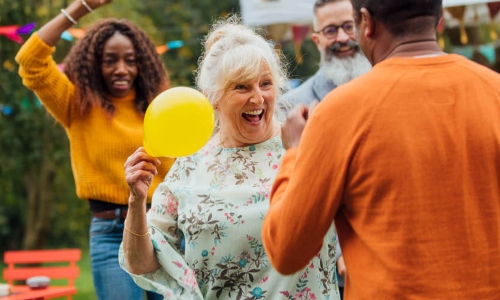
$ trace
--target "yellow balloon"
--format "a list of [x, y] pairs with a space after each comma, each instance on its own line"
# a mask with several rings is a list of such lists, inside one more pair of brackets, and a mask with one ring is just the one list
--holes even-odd
[[161, 93], [151, 102], [146, 111], [144, 121], [144, 146], [147, 153], [153, 156], [160, 157], [177, 157], [188, 156], [195, 153], [207, 143], [213, 133], [215, 121], [215, 117], [212, 105], [204, 95], [195, 89], [187, 87], [176, 87], [167, 90]]

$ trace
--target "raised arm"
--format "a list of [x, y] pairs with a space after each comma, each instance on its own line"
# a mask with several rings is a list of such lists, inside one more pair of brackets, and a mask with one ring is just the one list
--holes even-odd
[[148, 155], [142, 147], [132, 154], [127, 160], [125, 164], [126, 179], [130, 190], [129, 205], [123, 237], [123, 247], [125, 259], [130, 272], [137, 275], [150, 273], [156, 270], [161, 266], [157, 259], [149, 233], [146, 217], [146, 206], [148, 191], [152, 181], [153, 176], [157, 174], [156, 166], [160, 164], [159, 159]]
[[112, 1], [113, 0], [74, 0], [69, 6], [61, 11], [62, 12], [52, 19], [38, 30], [38, 35], [48, 46], [54, 46], [60, 38], [62, 33], [74, 25], [73, 21], [77, 22], [81, 18], [95, 9]]
[[[282, 130], [283, 145], [288, 149], [283, 158], [271, 192], [270, 207], [263, 224], [262, 233], [264, 247], [271, 262], [278, 272], [285, 275], [290, 275], [305, 267], [320, 250], [325, 236], [332, 223], [342, 196], [342, 191], [345, 162], [334, 146], [337, 141], [331, 142], [336, 135], [331, 135], [331, 127], [328, 109], [317, 112], [314, 104], [307, 108], [303, 106], [298, 106], [291, 111]], [[323, 160], [334, 161], [334, 164], [324, 164]], [[323, 101], [319, 106], [325, 106]], [[338, 145], [343, 145], [341, 139]]]

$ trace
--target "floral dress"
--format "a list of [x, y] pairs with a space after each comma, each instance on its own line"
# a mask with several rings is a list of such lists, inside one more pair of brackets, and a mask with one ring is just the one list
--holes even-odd
[[[280, 275], [271, 265], [264, 250], [261, 238], [261, 227], [269, 205], [269, 194], [284, 151], [279, 136], [259, 144], [237, 148], [222, 148], [213, 140], [197, 153], [191, 156], [177, 159], [165, 179], [158, 187], [153, 196], [152, 206], [147, 215], [152, 241], [162, 268], [152, 273], [138, 276], [131, 274], [137, 284], [145, 289], [155, 291], [171, 299], [340, 299], [335, 274], [335, 231], [333, 225], [327, 234], [321, 251], [303, 270], [291, 276]], [[121, 248], [120, 265], [127, 270]]]

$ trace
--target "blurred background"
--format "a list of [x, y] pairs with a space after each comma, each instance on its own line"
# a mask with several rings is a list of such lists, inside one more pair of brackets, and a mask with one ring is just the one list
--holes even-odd
[[[67, 6], [68, 0], [0, 0], [0, 258], [7, 249], [32, 249], [77, 247], [87, 252], [90, 215], [86, 202], [77, 198], [70, 166], [68, 141], [64, 131], [45, 111], [33, 93], [22, 85], [14, 58], [22, 43], [31, 32], [59, 13], [60, 8]], [[57, 45], [56, 60], [61, 61], [86, 27], [102, 17], [127, 18], [136, 23], [152, 37], [169, 72], [172, 86], [193, 86], [193, 75], [201, 49], [200, 43], [214, 18], [232, 13], [242, 13], [245, 24], [261, 27], [269, 40], [285, 54], [291, 79], [290, 86], [295, 87], [314, 73], [318, 67], [319, 55], [315, 45], [310, 39], [313, 1], [277, 0], [156, 0], [144, 1], [114, 0], [112, 4], [98, 10], [82, 19], [74, 29], [65, 33]], [[438, 27], [438, 38], [444, 51], [460, 54], [500, 72], [499, 45], [500, 2], [490, 2], [471, 0], [447, 0], [444, 18]], [[80, 282], [88, 284], [91, 290], [88, 257], [88, 252], [81, 261], [82, 271]], [[74, 299], [93, 299], [92, 291], [84, 292]], [[27, 33], [21, 30], [24, 25], [33, 27]]]

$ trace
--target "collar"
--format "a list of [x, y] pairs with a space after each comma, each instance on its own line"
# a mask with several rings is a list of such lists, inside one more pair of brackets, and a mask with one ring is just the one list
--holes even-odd
[[109, 97], [110, 101], [114, 103], [119, 102], [132, 102], [134, 101], [136, 97], [136, 93], [134, 89], [131, 89], [128, 94], [124, 97], [121, 98]]

